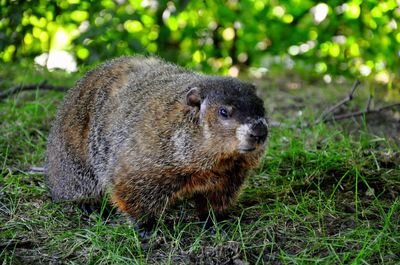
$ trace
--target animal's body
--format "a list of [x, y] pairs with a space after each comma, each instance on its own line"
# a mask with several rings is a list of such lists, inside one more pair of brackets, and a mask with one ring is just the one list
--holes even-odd
[[107, 193], [111, 193], [111, 200], [118, 208], [137, 219], [147, 215], [153, 218], [180, 196], [193, 196], [200, 215], [208, 214], [208, 204], [218, 213], [224, 213], [234, 200], [249, 170], [257, 166], [264, 151], [267, 127], [263, 102], [255, 93], [254, 86], [234, 78], [211, 76], [194, 73], [157, 58], [136, 56], [114, 59], [88, 72], [68, 93], [59, 110], [49, 135], [46, 174], [52, 197], [56, 201], [71, 200], [81, 202], [95, 202]]

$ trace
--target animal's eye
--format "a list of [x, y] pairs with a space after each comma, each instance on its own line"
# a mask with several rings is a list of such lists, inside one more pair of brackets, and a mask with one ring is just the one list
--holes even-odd
[[221, 107], [219, 110], [219, 115], [224, 118], [228, 118], [229, 117], [229, 113], [227, 109], [225, 107]]

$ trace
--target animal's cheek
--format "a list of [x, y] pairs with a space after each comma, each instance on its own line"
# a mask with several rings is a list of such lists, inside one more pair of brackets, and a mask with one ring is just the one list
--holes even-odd
[[232, 153], [230, 152], [235, 152], [240, 144], [240, 142], [237, 138], [236, 136], [236, 132], [235, 128], [234, 128], [227, 130], [226, 127], [224, 131], [219, 133], [219, 138], [218, 142], [222, 145], [224, 146], [225, 152]]
[[246, 124], [242, 124], [244, 125], [240, 125], [236, 130], [236, 138], [240, 145], [241, 144], [247, 144], [250, 133], [251, 135], [251, 130], [250, 125]]
[[235, 135], [235, 128], [229, 129], [219, 126], [215, 124], [209, 124], [205, 123], [202, 127], [202, 131], [204, 144], [210, 148], [218, 152], [227, 153], [231, 153], [236, 150], [239, 143]]

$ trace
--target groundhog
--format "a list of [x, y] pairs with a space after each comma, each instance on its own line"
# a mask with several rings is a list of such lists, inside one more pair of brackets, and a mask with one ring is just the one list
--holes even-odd
[[135, 219], [149, 220], [158, 217], [162, 211], [179, 197], [192, 197], [200, 216], [208, 216], [209, 206], [218, 214], [224, 214], [235, 199], [248, 171], [257, 166], [264, 152], [268, 129], [263, 102], [256, 94], [254, 86], [234, 78], [198, 74], [154, 57], [133, 56], [114, 59], [88, 72], [67, 94], [50, 131], [47, 147], [46, 179], [54, 201], [76, 201], [82, 203], [98, 202], [105, 194], [110, 194], [112, 203]]

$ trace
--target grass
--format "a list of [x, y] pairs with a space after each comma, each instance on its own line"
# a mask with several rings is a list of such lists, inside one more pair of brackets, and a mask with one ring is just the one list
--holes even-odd
[[[207, 231], [197, 219], [190, 201], [183, 201], [166, 212], [159, 222], [155, 234], [145, 240], [140, 239], [133, 226], [124, 215], [115, 213], [105, 219], [97, 214], [85, 215], [73, 204], [56, 204], [51, 201], [42, 175], [27, 173], [30, 166], [42, 166], [44, 162], [46, 137], [58, 103], [62, 100], [63, 93], [43, 91], [24, 92], [0, 102], [0, 259], [3, 264], [40, 264], [44, 263], [95, 264], [317, 264], [398, 264], [400, 259], [400, 154], [397, 139], [391, 138], [380, 129], [388, 124], [378, 124], [382, 117], [351, 120], [335, 124], [321, 124], [310, 128], [292, 129], [283, 127], [271, 129], [267, 152], [260, 166], [249, 178], [237, 205], [233, 207], [229, 220], [214, 224], [214, 229]], [[291, 124], [312, 120], [325, 107], [321, 102], [335, 103], [347, 89], [335, 90], [328, 86], [316, 87], [304, 85], [298, 90], [277, 89], [278, 84], [262, 79], [259, 85], [262, 89], [272, 119]], [[20, 83], [37, 83], [46, 79], [52, 84], [72, 85], [81, 74], [70, 75], [17, 66], [0, 68], [0, 76], [5, 87]], [[377, 135], [375, 128], [383, 133]]]

